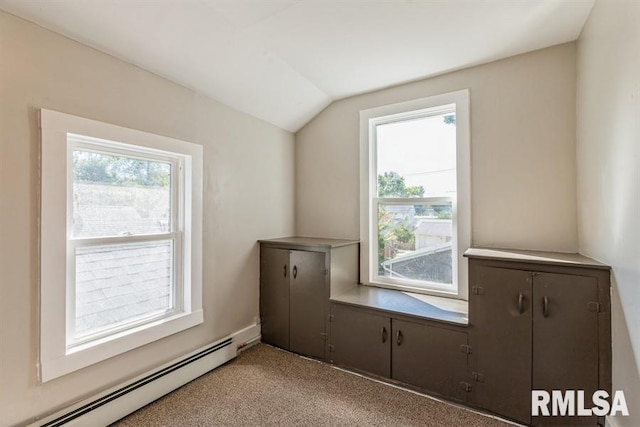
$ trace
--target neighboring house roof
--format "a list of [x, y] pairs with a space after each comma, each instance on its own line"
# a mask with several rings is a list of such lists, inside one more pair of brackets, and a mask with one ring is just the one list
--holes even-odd
[[391, 277], [395, 277], [436, 282], [441, 283], [452, 283], [452, 246], [450, 241], [439, 245], [412, 251], [382, 262], [382, 265], [386, 273]]
[[74, 235], [83, 237], [112, 236], [131, 234], [148, 234], [168, 231], [170, 210], [169, 190], [165, 188], [137, 186], [123, 186], [82, 182], [75, 182], [73, 189], [74, 201], [73, 205]]
[[131, 234], [144, 234], [164, 232], [168, 231], [168, 221], [160, 219], [148, 218], [141, 217], [134, 207], [126, 206], [90, 206], [74, 209], [74, 235], [86, 237], [122, 235]]
[[166, 309], [171, 306], [172, 254], [171, 242], [147, 242], [141, 243], [103, 247], [79, 249], [76, 259], [76, 330], [77, 334], [122, 322], [155, 311]]
[[451, 251], [452, 246], [452, 242], [446, 242], [441, 244], [432, 246], [401, 254], [396, 257], [392, 259], [386, 260], [383, 263], [383, 265], [392, 265], [392, 264], [426, 256], [430, 256], [434, 254], [444, 252]]
[[[78, 249], [76, 255], [76, 334], [80, 335], [171, 308], [172, 304], [173, 254], [173, 243], [168, 240], [87, 247]], [[168, 219], [169, 205], [166, 189], [150, 187], [130, 187], [78, 182], [74, 184], [74, 235], [85, 237], [137, 235], [167, 232], [169, 228]]]

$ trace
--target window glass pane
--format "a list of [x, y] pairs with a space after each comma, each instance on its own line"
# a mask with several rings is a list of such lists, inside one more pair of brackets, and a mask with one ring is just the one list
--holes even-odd
[[111, 245], [81, 248], [76, 249], [76, 286], [75, 339], [129, 323], [139, 321], [147, 317], [163, 313], [174, 308], [173, 240], [164, 241]]
[[393, 279], [407, 279], [425, 281], [447, 284], [452, 284], [452, 266], [453, 262], [452, 253], [453, 230], [452, 223], [452, 204], [448, 203], [407, 205], [399, 204], [378, 204], [378, 276]]
[[92, 152], [73, 149], [73, 237], [89, 237], [146, 234], [169, 232], [171, 228], [171, 163], [147, 160], [124, 156]]
[[456, 192], [456, 137], [455, 112], [452, 108], [450, 112], [433, 116], [390, 123], [376, 126], [377, 173], [378, 181], [378, 197], [423, 197], [439, 195], [450, 195]]

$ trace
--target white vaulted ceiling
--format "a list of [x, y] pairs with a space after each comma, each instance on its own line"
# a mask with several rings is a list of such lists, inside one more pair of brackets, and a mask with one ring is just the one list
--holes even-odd
[[210, 96], [228, 105], [290, 131], [296, 131], [334, 100], [570, 41], [577, 39], [593, 5], [592, 0], [328, 0], [0, 0], [0, 8]]

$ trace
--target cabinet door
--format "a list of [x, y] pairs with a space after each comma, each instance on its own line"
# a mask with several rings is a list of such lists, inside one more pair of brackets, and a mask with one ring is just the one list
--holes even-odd
[[326, 337], [325, 332], [325, 311], [327, 295], [326, 287], [325, 262], [326, 257], [325, 253], [306, 251], [290, 251], [290, 269], [291, 273], [290, 282], [290, 350], [312, 357], [325, 358]]
[[390, 359], [391, 321], [389, 317], [370, 311], [358, 310], [339, 304], [332, 304], [331, 341], [333, 351], [330, 353], [330, 357], [335, 364], [356, 369], [385, 377], [390, 377]]
[[[598, 389], [598, 317], [597, 308], [592, 304], [598, 301], [598, 292], [597, 279], [592, 277], [545, 273], [535, 274], [533, 281], [533, 390], [585, 390], [585, 403], [590, 407], [592, 393]], [[534, 425], [586, 425], [597, 426], [597, 417], [579, 417], [534, 417], [532, 421]]]
[[472, 350], [475, 361], [474, 374], [479, 375], [473, 391], [473, 399], [478, 406], [524, 423], [530, 423], [531, 405], [531, 367], [532, 337], [531, 316], [532, 274], [525, 271], [479, 266], [472, 271], [473, 288], [471, 296], [472, 322]]
[[289, 349], [290, 340], [289, 335], [289, 250], [262, 247], [260, 253], [260, 308], [262, 341], [285, 349]]
[[467, 381], [467, 353], [460, 350], [461, 346], [467, 344], [467, 333], [437, 326], [427, 323], [416, 323], [392, 319], [392, 326], [393, 333], [392, 342], [392, 367], [391, 374], [392, 378], [460, 401], [466, 401], [466, 393], [461, 384]]

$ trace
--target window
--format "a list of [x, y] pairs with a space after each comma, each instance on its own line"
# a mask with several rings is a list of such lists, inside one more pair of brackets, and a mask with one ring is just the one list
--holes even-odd
[[40, 356], [42, 381], [46, 381], [196, 325], [202, 323], [201, 240], [202, 206], [202, 147], [195, 144], [41, 109], [42, 148], [41, 165], [41, 338]]
[[470, 244], [469, 147], [469, 92], [465, 90], [367, 110], [361, 112], [361, 268], [362, 281], [366, 284], [465, 299], [467, 295], [467, 268], [462, 253]]

